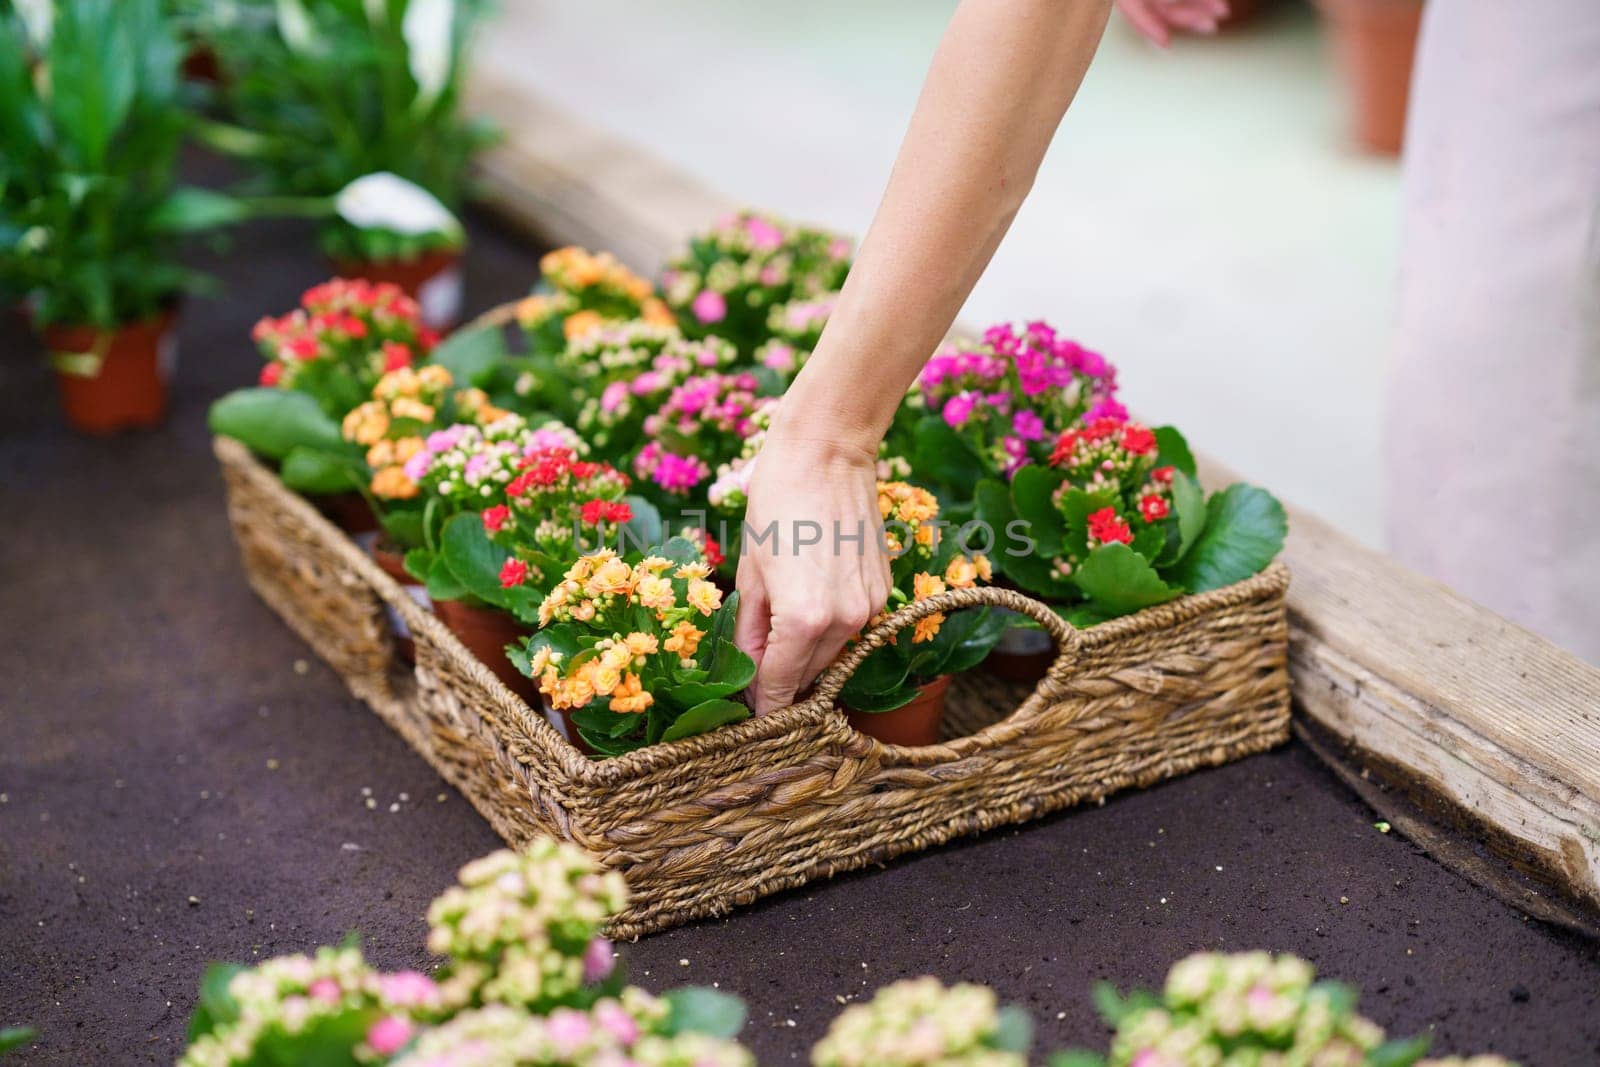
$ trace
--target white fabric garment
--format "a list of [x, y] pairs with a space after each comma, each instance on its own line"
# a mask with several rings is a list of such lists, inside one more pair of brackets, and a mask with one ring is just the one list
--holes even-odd
[[1388, 405], [1386, 453], [1390, 548], [1398, 560], [1600, 665], [1600, 0], [1431, 0], [1426, 8], [1414, 76], [1405, 151], [1398, 346]]

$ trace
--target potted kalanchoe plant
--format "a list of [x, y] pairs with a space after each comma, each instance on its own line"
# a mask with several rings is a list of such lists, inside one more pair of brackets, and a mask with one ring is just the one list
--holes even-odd
[[485, 8], [479, 0], [392, 0], [380, 3], [307, 3], [302, 0], [276, 0], [268, 25], [247, 18], [215, 23], [207, 32], [227, 76], [221, 96], [237, 125], [209, 122], [200, 129], [213, 146], [243, 158], [255, 170], [254, 183], [276, 195], [328, 203], [321, 245], [343, 273], [398, 283], [418, 300], [429, 325], [446, 326], [460, 314], [460, 258], [465, 236], [454, 214], [463, 202], [470, 160], [492, 138], [486, 126], [462, 117], [460, 100], [469, 44]]
[[1386, 1041], [1383, 1029], [1356, 1012], [1357, 991], [1337, 982], [1317, 981], [1311, 964], [1292, 956], [1252, 952], [1236, 954], [1200, 953], [1172, 966], [1161, 994], [1135, 993], [1123, 998], [1107, 983], [1095, 988], [1096, 1004], [1115, 1033], [1108, 1057], [1085, 1051], [1058, 1053], [1051, 1061], [1052, 1067], [1184, 1067], [1224, 1063], [1347, 1064], [1351, 1067], [1403, 1067], [1468, 1063], [1485, 1067], [1512, 1067], [1497, 1055], [1447, 1060], [1423, 1060], [1430, 1042], [1428, 1035]]
[[814, 297], [799, 298], [773, 308], [769, 315], [768, 328], [771, 338], [756, 349], [755, 357], [758, 370], [773, 377], [775, 388], [771, 391], [780, 392], [785, 389], [819, 343], [822, 332], [838, 300], [838, 292], [830, 292]]
[[710, 232], [693, 237], [686, 252], [669, 263], [661, 278], [661, 290], [685, 333], [691, 337], [720, 336], [733, 342], [747, 361], [772, 334], [769, 324], [772, 309], [796, 299], [820, 297], [840, 288], [851, 264], [852, 244], [847, 238], [816, 228], [793, 224], [768, 214], [744, 210], [721, 220]]
[[579, 557], [537, 606], [540, 629], [514, 658], [556, 712], [566, 712], [580, 737], [601, 756], [613, 756], [650, 744], [689, 737], [749, 717], [749, 708], [731, 698], [746, 687], [754, 675], [754, 663], [731, 640], [738, 594], [727, 596], [711, 581], [711, 568], [700, 549], [687, 539], [673, 538], [632, 563], [609, 548]]
[[[583, 553], [621, 543], [624, 529], [638, 546], [659, 536], [659, 520], [646, 502], [625, 494], [631, 480], [610, 465], [579, 458], [584, 444], [574, 432], [556, 422], [528, 430], [515, 415], [482, 432], [456, 426], [430, 436], [417, 468], [430, 499], [439, 503], [438, 515], [448, 513], [430, 547], [410, 553], [406, 565], [425, 578], [437, 615], [507, 686], [533, 706], [541, 706], [536, 686], [507, 659], [507, 650], [531, 634], [542, 596]], [[563, 716], [551, 722], [572, 737]]]
[[752, 372], [695, 374], [673, 387], [663, 402], [645, 418], [642, 427], [646, 440], [632, 460], [634, 473], [643, 485], [648, 485], [663, 503], [703, 507], [714, 470], [740, 456], [746, 441], [759, 429], [757, 420], [759, 380]]
[[176, 355], [175, 319], [181, 294], [200, 280], [177, 259], [179, 235], [238, 220], [248, 209], [226, 196], [176, 184], [177, 149], [189, 122], [179, 82], [180, 45], [157, 0], [63, 0], [0, 12], [0, 238], [0, 290], [23, 302], [55, 368], [63, 410], [72, 426], [94, 434], [153, 425], [163, 418]]
[[1033, 1026], [1025, 1011], [1015, 1006], [1001, 1006], [991, 988], [964, 982], [948, 988], [931, 976], [899, 981], [878, 991], [870, 1001], [848, 1007], [831, 1024], [824, 1038], [812, 1049], [811, 1060], [814, 1067], [1026, 1067]]
[[749, 1053], [731, 1039], [743, 1023], [743, 1007], [736, 999], [709, 989], [682, 987], [659, 997], [623, 983], [615, 952], [601, 929], [625, 904], [628, 892], [620, 874], [602, 872], [584, 851], [541, 838], [522, 852], [498, 851], [464, 866], [457, 883], [428, 908], [428, 948], [445, 959], [436, 973], [377, 971], [354, 945], [277, 958], [251, 968], [215, 965], [206, 973], [180, 1067], [281, 1067], [288, 1064], [366, 1065], [511, 1064], [536, 1062], [554, 1067], [597, 1067], [630, 1062], [645, 1067], [755, 1067]]
[[[1263, 489], [1238, 483], [1207, 498], [1195, 478], [1194, 461], [1180, 435], [1168, 428], [1158, 431], [1113, 415], [1104, 415], [1060, 432], [1054, 439], [1048, 463], [1022, 466], [1009, 483], [987, 478], [976, 489], [978, 517], [1006, 543], [994, 556], [1008, 579], [1064, 609], [1074, 625], [1087, 625], [1175, 599], [1235, 583], [1262, 571], [1282, 549], [1288, 522], [1281, 504]], [[1008, 535], [1018, 521], [1028, 534], [1019, 543]]]
[[1047, 324], [1035, 321], [1020, 330], [1004, 323], [986, 329], [982, 344], [956, 343], [943, 349], [928, 361], [897, 420], [896, 432], [911, 438], [903, 443], [922, 477], [940, 489], [942, 499], [971, 502], [977, 482], [984, 477], [1009, 479], [1026, 464], [1048, 460], [1056, 433], [1083, 418], [1127, 415], [1117, 398], [1116, 369], [1101, 355], [1061, 335]]
[[[912, 746], [934, 744], [940, 739], [945, 694], [952, 676], [975, 666], [989, 654], [1005, 625], [1004, 617], [984, 606], [929, 614], [891, 636], [867, 655], [844, 684], [840, 697], [853, 728], [887, 743]], [[904, 482], [879, 482], [878, 497], [883, 545], [889, 555], [892, 585], [885, 611], [868, 625], [867, 634], [896, 610], [914, 602], [927, 600], [949, 590], [971, 588], [992, 578], [991, 564], [983, 553], [963, 553], [957, 537], [940, 537], [939, 503], [930, 491]]]
[[594, 253], [574, 245], [546, 253], [540, 260], [541, 287], [517, 305], [514, 314], [532, 354], [554, 356], [571, 340], [587, 335], [603, 325], [639, 320], [655, 326], [670, 327], [676, 324], [675, 316], [659, 297], [651, 283], [616, 260], [610, 252]]

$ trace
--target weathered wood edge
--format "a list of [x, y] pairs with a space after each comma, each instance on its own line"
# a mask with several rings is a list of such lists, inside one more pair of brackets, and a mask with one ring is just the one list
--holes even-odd
[[[1534, 872], [1581, 909], [1600, 916], [1600, 672], [1537, 636], [1345, 537], [1317, 517], [1291, 509], [1291, 536], [1285, 555], [1294, 575], [1289, 594], [1293, 691], [1299, 712], [1350, 751], [1381, 756], [1373, 773], [1394, 775], [1408, 794], [1432, 793], [1442, 802], [1429, 810], [1469, 814], [1457, 827], [1522, 871]], [[549, 241], [609, 249], [638, 269], [653, 274], [688, 235], [740, 204], [644, 150], [552, 106], [515, 79], [492, 69], [479, 70], [471, 96], [472, 107], [503, 127], [505, 140], [481, 162], [482, 201], [506, 220]], [[1202, 460], [1203, 476], [1213, 485], [1232, 480], [1223, 466]]]

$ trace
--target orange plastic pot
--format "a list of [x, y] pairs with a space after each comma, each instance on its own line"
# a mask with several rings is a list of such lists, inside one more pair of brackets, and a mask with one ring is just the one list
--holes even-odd
[[[404, 569], [403, 555], [379, 542], [372, 545], [371, 554], [380, 568], [398, 583], [418, 603], [427, 609], [433, 606], [424, 586]], [[415, 646], [414, 639], [404, 618], [392, 607], [385, 605], [398, 653], [406, 663], [415, 663]]]
[[1316, 0], [1330, 28], [1335, 56], [1346, 83], [1352, 132], [1357, 141], [1372, 151], [1391, 155], [1400, 153], [1403, 141], [1413, 60], [1424, 0]]
[[63, 412], [73, 428], [91, 434], [111, 434], [125, 429], [155, 426], [164, 419], [168, 401], [168, 385], [176, 360], [175, 313], [166, 310], [153, 317], [108, 331], [90, 326], [51, 324], [43, 327], [40, 334], [54, 364]]
[[340, 276], [395, 284], [416, 300], [424, 324], [436, 330], [448, 329], [459, 320], [462, 306], [463, 281], [460, 250], [441, 249], [426, 252], [412, 259], [379, 261], [334, 260], [334, 268]]
[[891, 711], [870, 713], [844, 708], [853, 729], [887, 744], [914, 747], [936, 744], [940, 740], [946, 693], [952, 678], [947, 674], [918, 687], [918, 694], [910, 703]]

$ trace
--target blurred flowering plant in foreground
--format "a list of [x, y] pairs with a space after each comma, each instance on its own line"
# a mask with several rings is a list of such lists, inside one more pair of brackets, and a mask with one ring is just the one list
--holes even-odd
[[[353, 943], [270, 960], [250, 968], [216, 964], [206, 972], [179, 1067], [369, 1067], [755, 1067], [754, 1056], [734, 1040], [746, 1013], [737, 998], [710, 989], [687, 987], [658, 996], [626, 984], [604, 927], [628, 902], [622, 875], [605, 871], [580, 848], [545, 838], [518, 852], [502, 850], [470, 863], [428, 910], [428, 949], [444, 959], [434, 973], [377, 971]], [[1096, 1000], [1115, 1033], [1108, 1057], [1088, 1052], [1058, 1053], [1049, 1063], [1060, 1067], [1513, 1067], [1495, 1056], [1423, 1061], [1427, 1038], [1385, 1042], [1382, 1029], [1355, 1012], [1356, 992], [1336, 983], [1317, 981], [1305, 960], [1259, 953], [1194, 955], [1172, 967], [1162, 994], [1119, 995], [1107, 985], [1096, 990]], [[813, 1067], [1026, 1067], [1032, 1027], [1026, 1013], [982, 986], [924, 977], [897, 982], [840, 1013], [810, 1054]]]

